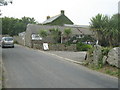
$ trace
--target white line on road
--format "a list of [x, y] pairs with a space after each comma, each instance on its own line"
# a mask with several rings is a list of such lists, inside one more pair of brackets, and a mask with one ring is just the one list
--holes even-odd
[[62, 57], [55, 54], [53, 54], [43, 51], [37, 50], [37, 51], [47, 54], [55, 56], [59, 58], [64, 59], [67, 61], [79, 64], [83, 64], [83, 62], [79, 62], [74, 60]]

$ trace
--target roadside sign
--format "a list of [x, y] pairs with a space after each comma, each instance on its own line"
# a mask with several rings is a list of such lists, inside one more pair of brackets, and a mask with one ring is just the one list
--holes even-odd
[[48, 43], [43, 43], [43, 49], [45, 50], [49, 50]]

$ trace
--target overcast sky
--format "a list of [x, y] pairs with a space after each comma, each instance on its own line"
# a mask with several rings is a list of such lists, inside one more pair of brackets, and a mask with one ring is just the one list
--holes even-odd
[[5, 16], [13, 17], [18, 18], [20, 18], [24, 16], [29, 17], [33, 17], [40, 23], [46, 20], [46, 16], [54, 16], [60, 14], [60, 10], [65, 10], [65, 15], [69, 18], [75, 23], [73, 24], [82, 25], [89, 25], [90, 19], [92, 17], [93, 17], [99, 13], [110, 16], [114, 14], [118, 13], [118, 3], [120, 0], [13, 0], [13, 4], [11, 5], [9, 4], [8, 6], [0, 7], [0, 8], [2, 11], [2, 17]]

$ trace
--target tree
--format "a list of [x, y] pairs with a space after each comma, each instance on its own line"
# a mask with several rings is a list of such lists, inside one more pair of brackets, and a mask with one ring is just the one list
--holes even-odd
[[10, 1], [0, 0], [0, 6], [5, 6], [9, 4], [7, 3], [11, 3], [12, 5], [12, 1]]
[[46, 36], [47, 38], [47, 34], [48, 35], [46, 30], [40, 30], [39, 35], [40, 33], [40, 36], [45, 38]]
[[55, 42], [59, 43], [60, 42], [61, 34], [61, 33], [58, 28], [54, 28], [49, 30], [52, 37], [55, 41]]
[[107, 26], [104, 30], [105, 36], [109, 42], [109, 45], [112, 46], [117, 46], [119, 43], [118, 44], [119, 40], [120, 32], [118, 28], [118, 27], [120, 24], [119, 20], [118, 19], [120, 18], [119, 16], [118, 18], [119, 14], [114, 14], [116, 15], [113, 15], [109, 21]]
[[66, 28], [65, 30], [64, 28], [64, 33], [66, 37], [67, 42], [68, 41], [70, 36], [72, 32], [70, 28]]
[[23, 27], [24, 30], [22, 31], [25, 31], [27, 27], [28, 24], [36, 24], [36, 22], [34, 18], [26, 17], [25, 16], [21, 18], [20, 23], [23, 23], [24, 24]]
[[11, 18], [7, 17], [3, 17], [5, 18], [2, 18], [2, 34], [5, 35], [3, 34], [12, 35], [10, 36], [19, 35], [17, 34], [25, 31], [27, 27], [27, 24], [32, 23], [36, 23], [34, 18], [25, 17], [21, 19], [16, 18], [12, 18], [11, 16]]
[[101, 15], [103, 14], [99, 14], [94, 17], [92, 17], [90, 24], [91, 29], [94, 31], [95, 31], [97, 39], [98, 40], [100, 45], [105, 45], [106, 43], [102, 40], [105, 40], [104, 33], [103, 34], [104, 30], [105, 26], [106, 27], [109, 20], [109, 17], [107, 16]]
[[27, 17], [23, 16], [25, 17], [21, 17], [23, 18], [21, 19], [24, 24], [26, 25], [30, 23], [31, 24], [36, 24], [36, 22], [34, 18]]
[[[12, 1], [10, 1], [0, 0], [0, 6], [5, 6], [9, 4], [7, 3], [11, 3], [12, 5]], [[0, 16], [2, 14], [0, 9]]]
[[92, 30], [96, 32], [97, 39], [99, 40], [99, 44], [105, 46], [117, 46], [118, 45], [118, 41], [119, 39], [118, 38], [120, 34], [119, 30], [118, 32], [119, 28], [118, 30], [118, 25], [120, 25], [120, 21], [117, 19], [120, 19], [119, 14], [114, 15], [111, 17], [105, 16], [101, 14], [98, 14], [98, 15], [92, 18], [91, 21], [90, 26]]

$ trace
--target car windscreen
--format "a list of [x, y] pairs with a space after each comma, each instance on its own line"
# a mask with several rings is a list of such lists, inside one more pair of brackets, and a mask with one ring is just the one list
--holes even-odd
[[13, 38], [4, 38], [5, 41], [13, 41]]

